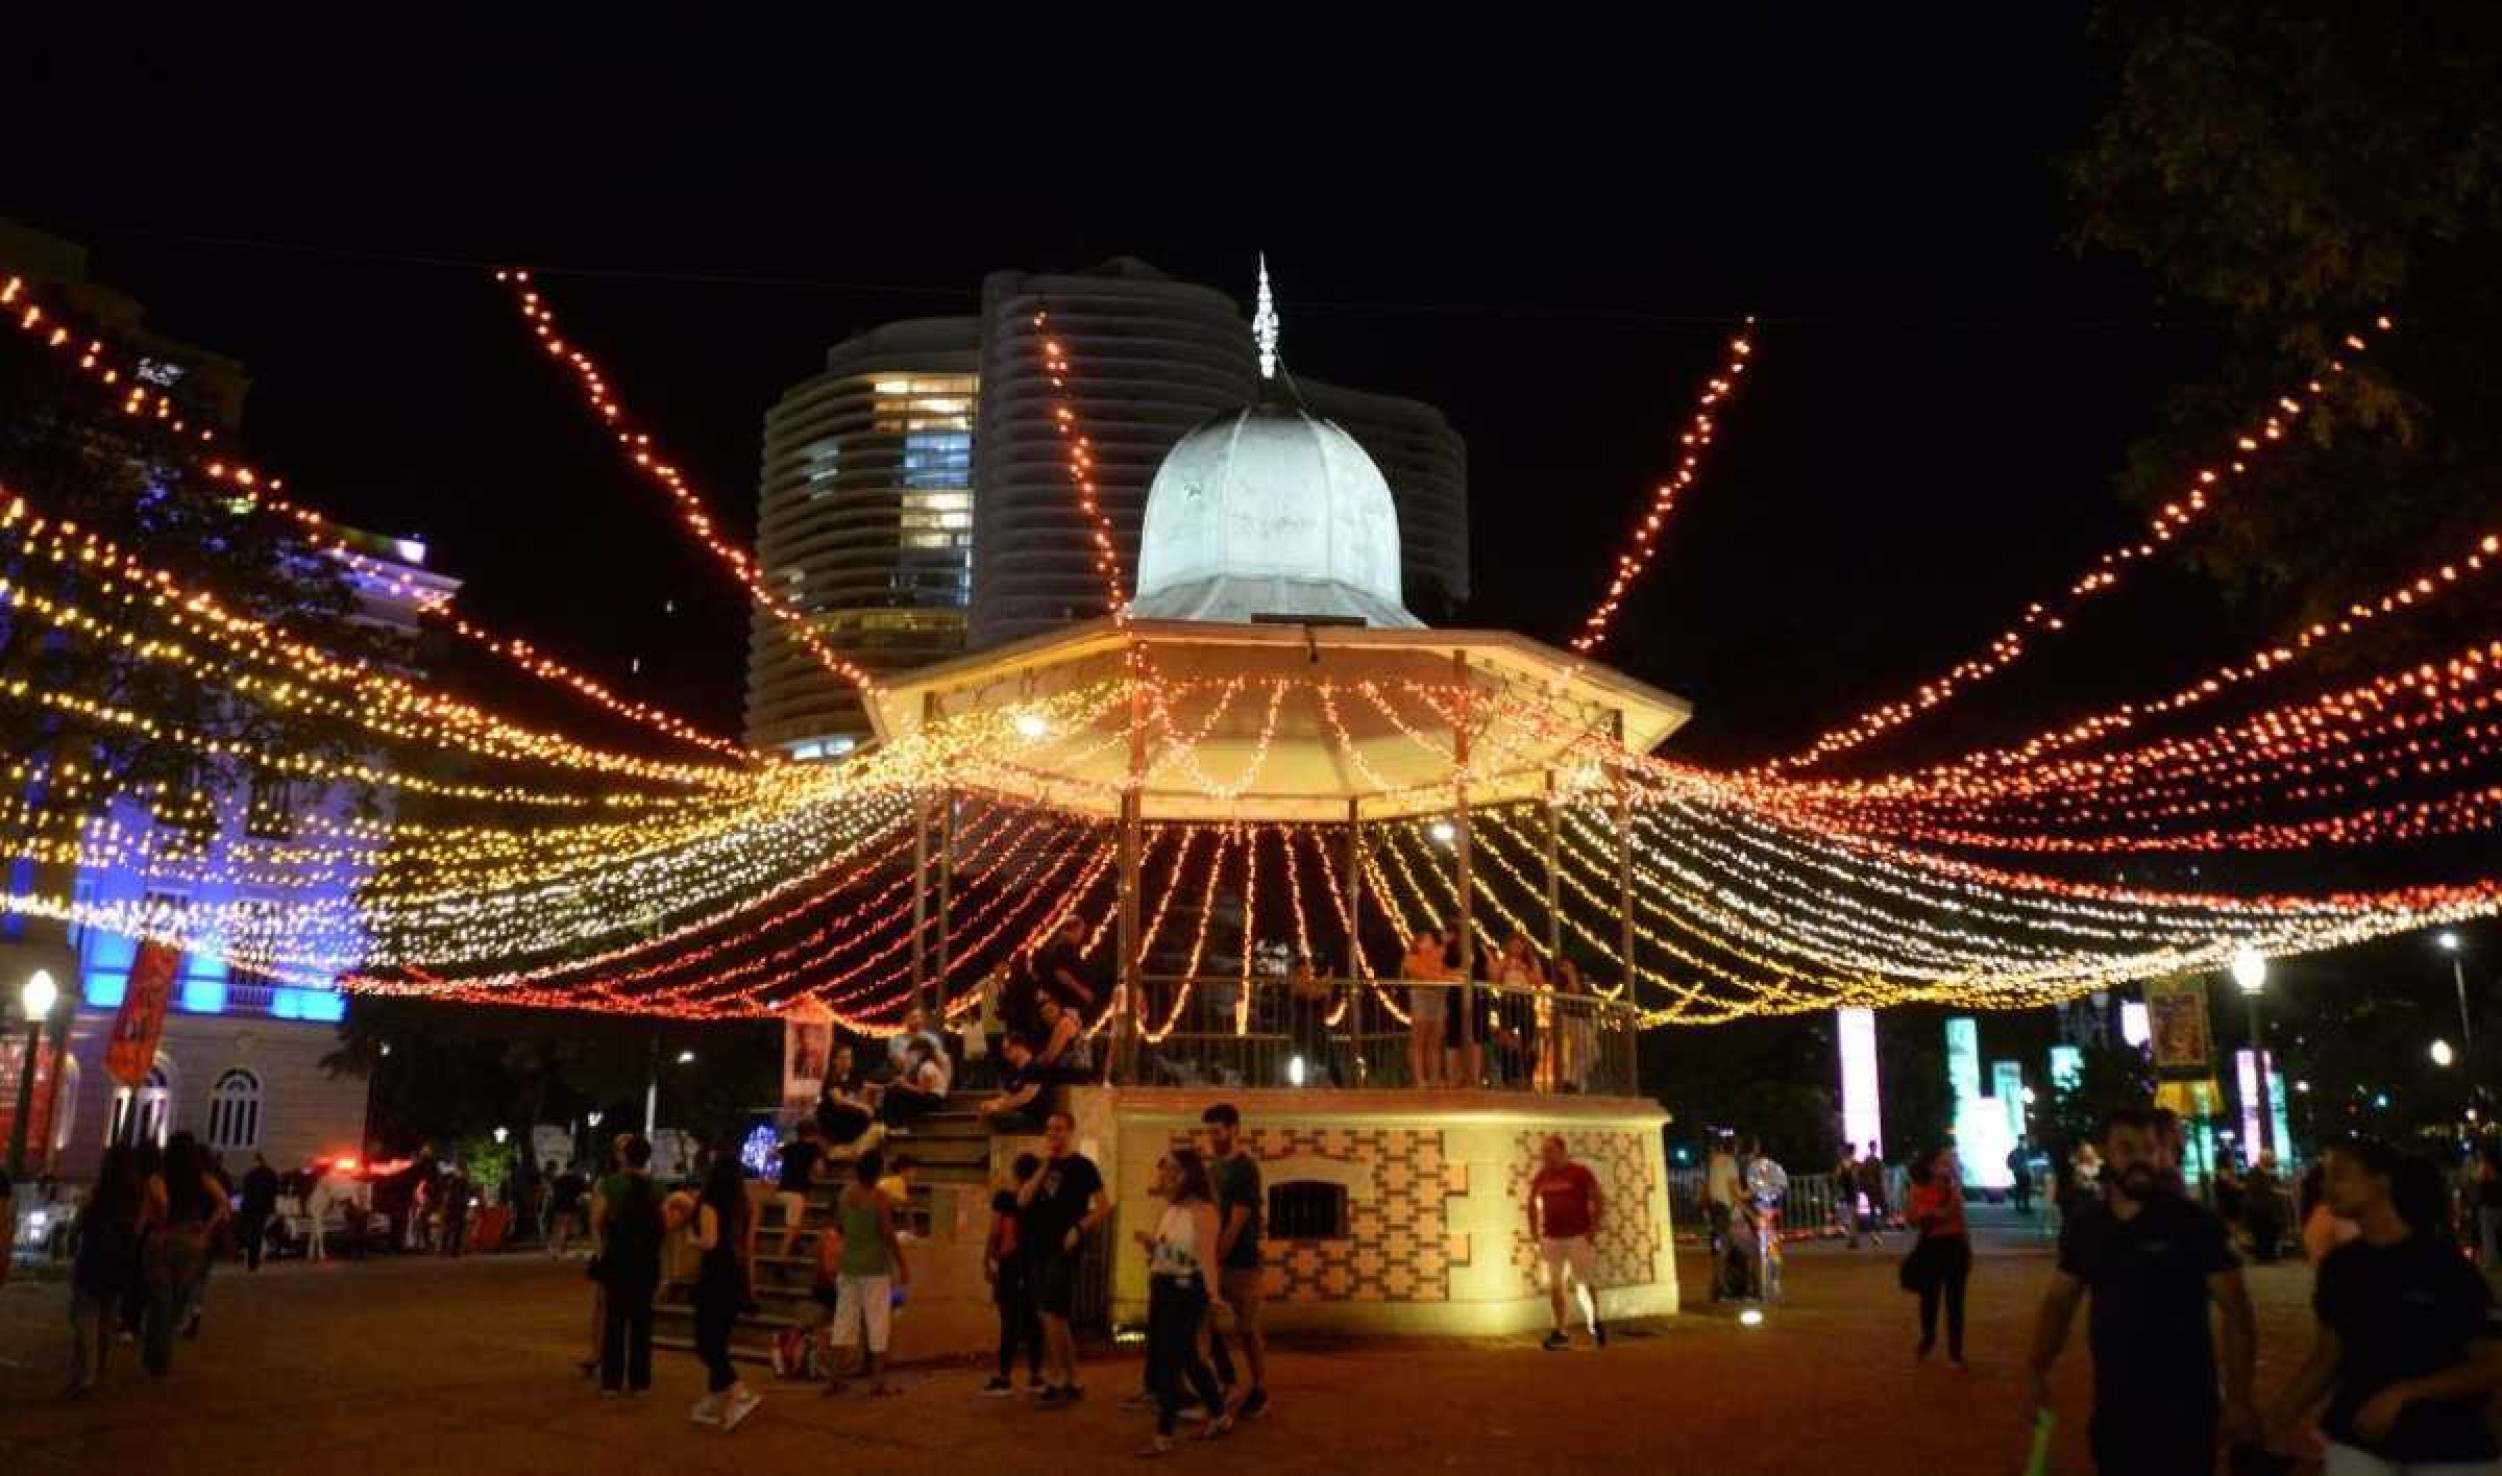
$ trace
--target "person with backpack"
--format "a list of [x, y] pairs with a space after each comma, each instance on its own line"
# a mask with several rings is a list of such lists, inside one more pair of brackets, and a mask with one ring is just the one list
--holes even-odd
[[729, 1352], [731, 1332], [748, 1296], [754, 1225], [738, 1155], [721, 1151], [713, 1156], [699, 1197], [686, 1228], [689, 1244], [700, 1256], [693, 1296], [696, 1350], [707, 1371], [707, 1392], [690, 1411], [694, 1423], [734, 1430], [762, 1401], [739, 1378]]
[[652, 1303], [661, 1278], [661, 1250], [666, 1229], [659, 1190], [648, 1174], [653, 1145], [638, 1133], [624, 1140], [618, 1171], [600, 1181], [594, 1207], [594, 1232], [600, 1247], [591, 1264], [591, 1275], [601, 1288], [603, 1317], [599, 1375], [603, 1397], [648, 1394], [651, 1384]]

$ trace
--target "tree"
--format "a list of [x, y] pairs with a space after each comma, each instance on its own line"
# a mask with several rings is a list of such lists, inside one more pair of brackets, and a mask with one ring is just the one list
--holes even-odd
[[[2297, 626], [2441, 560], [2502, 508], [2502, 297], [2491, 264], [2502, 257], [2502, 9], [2472, 0], [2389, 6], [2283, 4], [2270, 0], [2181, 0], [2161, 5], [2105, 4], [2093, 27], [2115, 62], [2113, 100], [2069, 169], [2083, 242], [2138, 258], [2166, 291], [2202, 312], [2221, 315], [2227, 344], [2218, 370], [2178, 393], [2165, 430], [2135, 449], [2121, 487], [2131, 500], [2154, 506], [2177, 498], [2188, 466], [2334, 355], [2352, 366], [2294, 429], [2311, 444], [2270, 464], [2184, 552], [2238, 595], [2281, 592]], [[2363, 355], [2340, 345], [2386, 312], [2396, 327]]]
[[2094, 1139], [2105, 1116], [2116, 1108], [2151, 1104], [2155, 1083], [2150, 1059], [2144, 1048], [2109, 1040], [2082, 1044], [2077, 1074], [2065, 1085], [2053, 1085], [2046, 1123], [2063, 1151]]

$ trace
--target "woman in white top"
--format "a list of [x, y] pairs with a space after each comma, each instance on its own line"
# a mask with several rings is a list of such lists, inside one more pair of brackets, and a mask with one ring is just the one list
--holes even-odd
[[1439, 1085], [1444, 1077], [1445, 1012], [1449, 1005], [1444, 962], [1445, 942], [1438, 930], [1428, 927], [1417, 931], [1403, 960], [1401, 975], [1412, 984], [1407, 992], [1410, 1030], [1409, 1053], [1411, 1084], [1420, 1087]]
[[1155, 1231], [1139, 1231], [1134, 1238], [1150, 1259], [1150, 1286], [1148, 1345], [1149, 1384], [1157, 1399], [1158, 1434], [1138, 1454], [1158, 1457], [1172, 1452], [1184, 1381], [1211, 1413], [1203, 1438], [1215, 1439], [1233, 1428], [1223, 1393], [1200, 1350], [1200, 1333], [1209, 1307], [1209, 1265], [1215, 1261], [1220, 1232], [1210, 1179], [1203, 1158], [1192, 1148], [1175, 1148], [1156, 1163], [1153, 1192], [1168, 1201]]

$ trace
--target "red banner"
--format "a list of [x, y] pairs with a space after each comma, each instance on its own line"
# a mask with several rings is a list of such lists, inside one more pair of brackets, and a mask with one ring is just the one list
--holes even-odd
[[122, 1003], [114, 1021], [105, 1058], [106, 1071], [123, 1086], [135, 1089], [144, 1081], [153, 1066], [181, 956], [179, 951], [153, 939], [141, 942], [130, 971]]

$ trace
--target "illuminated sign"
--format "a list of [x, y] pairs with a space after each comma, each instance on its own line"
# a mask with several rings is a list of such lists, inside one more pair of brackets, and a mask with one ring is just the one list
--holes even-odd
[[1866, 1008], [1847, 1008], [1837, 1011], [1837, 1037], [1841, 1069], [1843, 1133], [1848, 1145], [1864, 1151], [1874, 1145], [1882, 1155], [1882, 1130], [1874, 1012]]

